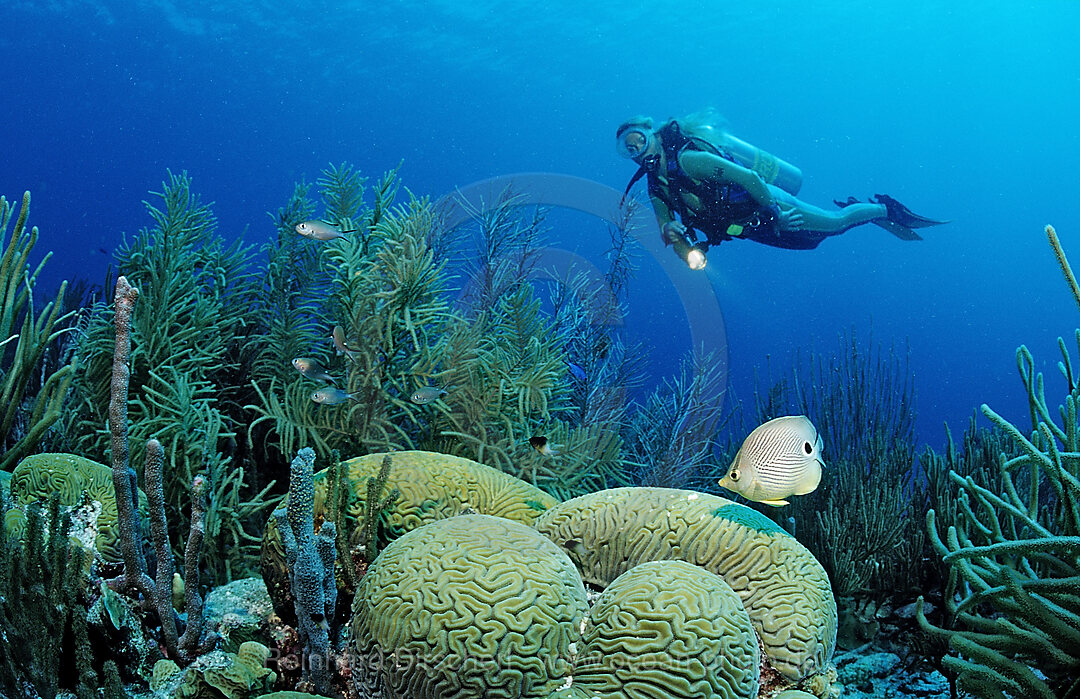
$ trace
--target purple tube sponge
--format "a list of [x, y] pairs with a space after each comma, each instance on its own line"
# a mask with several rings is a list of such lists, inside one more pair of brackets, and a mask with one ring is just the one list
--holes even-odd
[[336, 529], [332, 522], [324, 522], [317, 537], [314, 532], [314, 490], [313, 469], [315, 453], [310, 447], [299, 451], [291, 466], [290, 489], [287, 507], [273, 512], [285, 551], [301, 641], [305, 650], [305, 676], [315, 687], [317, 692], [325, 692], [329, 687], [329, 659], [330, 651], [329, 628], [335, 613], [337, 591], [334, 575]]

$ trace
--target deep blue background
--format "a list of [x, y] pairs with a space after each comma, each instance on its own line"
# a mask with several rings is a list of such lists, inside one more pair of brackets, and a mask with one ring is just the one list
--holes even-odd
[[[1078, 315], [1041, 231], [1053, 222], [1076, 260], [1080, 260], [1080, 223], [1076, 215], [1080, 146], [1075, 125], [1080, 104], [1080, 4], [1066, 0], [1031, 3], [915, 1], [721, 4], [596, 2], [583, 3], [435, 2], [55, 2], [8, 2], [0, 38], [0, 192], [14, 200], [27, 188], [34, 194], [32, 220], [43, 231], [39, 251], [53, 249], [45, 283], [81, 275], [100, 281], [115, 243], [149, 222], [141, 203], [171, 169], [188, 171], [205, 200], [215, 201], [222, 234], [262, 242], [273, 230], [267, 213], [284, 204], [296, 179], [314, 180], [327, 163], [348, 162], [374, 176], [404, 160], [403, 181], [415, 193], [437, 196], [478, 179], [521, 171], [548, 171], [582, 176], [621, 189], [635, 168], [614, 156], [614, 127], [630, 115], [675, 116], [713, 105], [727, 116], [736, 134], [802, 167], [806, 181], [800, 196], [819, 205], [852, 194], [890, 193], [923, 213], [955, 221], [907, 244], [872, 226], [857, 229], [810, 252], [788, 252], [735, 241], [711, 253], [708, 273], [718, 294], [730, 346], [731, 378], [738, 395], [749, 395], [754, 367], [786, 367], [796, 348], [834, 351], [837, 335], [853, 327], [878, 343], [909, 349], [917, 387], [920, 437], [940, 447], [944, 421], [961, 428], [981, 401], [1018, 420], [1027, 414], [1014, 362], [1014, 348], [1027, 342], [1043, 369], [1056, 376], [1056, 337], [1077, 327]], [[627, 318], [629, 331], [652, 342], [655, 376], [668, 373], [689, 342], [686, 318], [654, 262], [645, 257]], [[591, 253], [604, 227], [556, 216], [550, 244]], [[1047, 393], [1056, 403], [1061, 382], [1052, 382]]]

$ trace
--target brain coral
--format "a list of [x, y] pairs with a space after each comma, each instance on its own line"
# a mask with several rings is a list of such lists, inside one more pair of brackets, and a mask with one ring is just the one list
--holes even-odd
[[763, 514], [720, 497], [690, 491], [658, 488], [619, 488], [589, 494], [558, 505], [536, 520], [536, 528], [568, 551], [586, 581], [605, 587], [620, 574], [644, 562], [662, 560], [683, 560], [720, 575], [739, 596], [762, 641], [770, 663], [788, 679], [797, 680], [823, 669], [834, 651], [837, 621], [836, 606], [826, 573], [810, 552]]
[[[381, 545], [425, 523], [465, 513], [488, 514], [528, 524], [559, 501], [538, 488], [493, 468], [464, 458], [424, 451], [394, 452], [386, 489], [398, 488], [401, 495], [394, 504]], [[347, 517], [355, 528], [349, 533], [352, 544], [359, 543], [358, 521], [364, 509], [368, 478], [377, 476], [385, 454], [377, 453], [355, 458], [341, 463], [347, 468], [352, 491]], [[264, 532], [262, 552], [262, 572], [276, 606], [280, 609], [291, 606], [284, 604], [288, 578], [284, 571], [285, 559], [275, 521], [271, 517]], [[319, 521], [325, 511], [328, 486], [328, 470], [324, 469], [315, 474], [315, 518]]]
[[[38, 500], [46, 500], [54, 492], [60, 492], [60, 504], [71, 507], [79, 504], [84, 490], [92, 499], [102, 503], [102, 509], [97, 522], [98, 533], [95, 541], [96, 549], [107, 563], [121, 563], [123, 559], [118, 540], [117, 513], [111, 468], [74, 454], [56, 453], [47, 453], [30, 456], [22, 460], [13, 472], [10, 485], [12, 498], [16, 504], [25, 505]], [[147, 523], [147, 503], [145, 494], [139, 490], [139, 505], [143, 526]]]
[[580, 636], [580, 624], [587, 608], [586, 594], [577, 570], [564, 552], [528, 526], [494, 516], [466, 515], [437, 521], [411, 531], [387, 546], [368, 570], [354, 597], [352, 627], [357, 655], [352, 673], [359, 690], [390, 699], [544, 698], [559, 687], [570, 673], [571, 646]]
[[604, 591], [589, 613], [584, 633], [582, 653], [575, 665], [574, 684], [603, 696], [671, 699], [712, 696], [718, 699], [752, 699], [757, 696], [760, 655], [756, 633], [740, 598], [722, 578], [700, 567], [681, 561], [659, 561], [640, 564], [617, 577]]

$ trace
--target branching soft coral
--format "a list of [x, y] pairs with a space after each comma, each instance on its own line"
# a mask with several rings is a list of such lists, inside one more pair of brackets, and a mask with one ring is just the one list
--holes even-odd
[[[397, 190], [396, 170], [386, 174], [374, 188], [375, 202], [369, 210], [356, 210], [362, 180], [343, 166], [324, 173], [321, 182], [329, 216], [349, 215], [347, 225], [357, 231], [326, 245], [321, 273], [330, 279], [323, 321], [327, 326], [341, 325], [350, 349], [346, 357], [329, 363], [329, 369], [353, 398], [339, 405], [319, 405], [310, 398], [317, 385], [293, 372], [290, 377], [255, 386], [259, 401], [250, 406], [259, 416], [252, 426], [269, 425], [282, 453], [290, 453], [309, 445], [326, 458], [334, 448], [344, 453], [411, 448], [424, 417], [407, 398], [426, 377], [416, 373], [417, 365], [430, 365], [435, 339], [452, 318], [445, 296], [443, 264], [429, 245], [438, 223], [428, 201], [413, 198], [405, 206], [390, 207]], [[316, 345], [302, 356], [320, 356]]]
[[38, 447], [47, 430], [60, 418], [62, 405], [75, 372], [75, 364], [66, 365], [51, 373], [43, 372], [43, 357], [48, 349], [55, 349], [58, 338], [64, 333], [72, 313], [60, 314], [67, 282], [62, 284], [55, 299], [37, 313], [34, 302], [34, 291], [39, 272], [52, 254], [48, 253], [32, 272], [28, 263], [30, 255], [38, 239], [38, 227], [26, 228], [31, 194], [26, 192], [10, 238], [4, 243], [15, 207], [0, 196], [0, 247], [4, 248], [0, 264], [0, 296], [3, 304], [0, 311], [0, 439], [4, 451], [0, 461], [0, 471], [10, 471], [20, 460]]
[[[958, 674], [960, 687], [978, 696], [1075, 697], [1080, 689], [1080, 494], [1080, 382], [1064, 340], [1058, 339], [1063, 361], [1057, 364], [1066, 381], [1064, 402], [1053, 412], [1045, 398], [1044, 379], [1027, 347], [1017, 349], [1017, 364], [1027, 394], [1031, 429], [1023, 430], [984, 404], [981, 412], [1013, 443], [1012, 456], [1000, 454], [997, 460], [998, 483], [982, 483], [974, 476], [951, 472], [948, 477], [959, 491], [959, 507], [942, 538], [934, 509], [927, 514], [927, 529], [935, 548], [950, 570], [944, 598], [956, 630], [937, 629], [928, 623], [919, 604], [918, 619], [925, 630], [946, 640], [955, 654], [943, 658], [944, 667]], [[1080, 291], [1055, 232], [1047, 226], [1047, 236], [1079, 305]], [[1075, 339], [1080, 348], [1080, 329]]]
[[[238, 423], [229, 415], [246, 382], [237, 382], [241, 350], [255, 317], [255, 280], [247, 268], [249, 251], [238, 238], [228, 243], [218, 236], [213, 211], [192, 192], [188, 176], [169, 174], [156, 203], [146, 205], [154, 224], [126, 241], [117, 253], [119, 270], [142, 289], [142, 298], [132, 318], [130, 437], [138, 443], [154, 437], [167, 446], [173, 465], [165, 476], [166, 507], [170, 523], [182, 521], [193, 475], [207, 469], [214, 489], [222, 493], [207, 524], [221, 536], [208, 537], [205, 557], [216, 579], [225, 580], [253, 540], [243, 527], [263, 518], [255, 515], [273, 506], [261, 493], [246, 501], [240, 492], [255, 483], [225, 455]], [[108, 438], [101, 428], [110, 385], [113, 338], [111, 309], [96, 307], [76, 348], [87, 370], [75, 382], [76, 403], [66, 425], [81, 453], [105, 461]], [[181, 538], [179, 531], [172, 531], [175, 547]]]
[[710, 353], [697, 351], [684, 361], [676, 378], [663, 382], [634, 415], [629, 431], [631, 459], [636, 465], [638, 484], [665, 487], [687, 487], [688, 482], [697, 477], [711, 460], [713, 439], [722, 418], [721, 399], [726, 390], [725, 377]]

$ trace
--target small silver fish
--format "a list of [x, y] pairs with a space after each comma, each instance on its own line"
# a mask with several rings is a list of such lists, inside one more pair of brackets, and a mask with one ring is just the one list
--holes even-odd
[[413, 403], [420, 405], [424, 405], [432, 402], [446, 395], [447, 391], [443, 388], [429, 387], [423, 387], [416, 390], [411, 394], [410, 399]]
[[307, 378], [329, 382], [336, 385], [336, 379], [327, 373], [315, 360], [307, 358], [295, 358], [290, 362], [301, 374]]
[[814, 491], [819, 485], [824, 464], [821, 459], [822, 439], [809, 419], [804, 416], [787, 416], [771, 420], [754, 429], [747, 437], [740, 448], [726, 474], [719, 482], [720, 486], [738, 493], [749, 500], [779, 507], [789, 503], [784, 498], [794, 495], [804, 495]]
[[529, 439], [529, 443], [536, 451], [542, 455], [552, 457], [559, 454], [556, 448], [560, 445], [553, 444], [544, 436], [535, 436]]
[[303, 236], [320, 241], [328, 241], [340, 238], [344, 238], [346, 233], [355, 231], [341, 231], [338, 227], [320, 220], [310, 220], [299, 223], [295, 227], [296, 232]]
[[344, 331], [340, 324], [333, 327], [331, 338], [338, 355], [345, 355], [354, 360], [354, 353], [358, 351], [357, 347], [351, 345], [346, 339]]
[[312, 397], [312, 401], [325, 405], [337, 405], [345, 402], [350, 399], [354, 400], [358, 400], [358, 393], [347, 393], [343, 390], [338, 388], [324, 388], [313, 392]]

